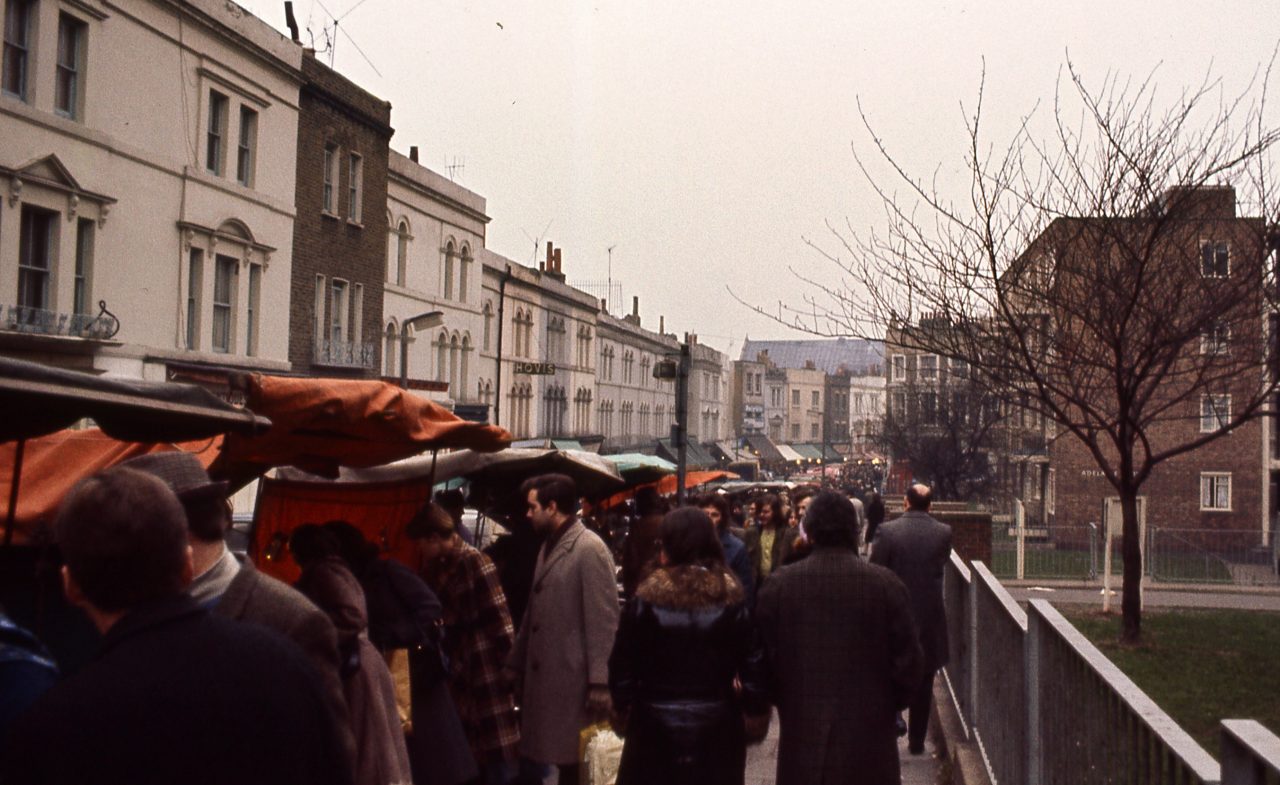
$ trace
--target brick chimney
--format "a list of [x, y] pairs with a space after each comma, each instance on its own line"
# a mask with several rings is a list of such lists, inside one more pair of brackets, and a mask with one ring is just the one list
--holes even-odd
[[419, 147], [416, 145], [411, 145], [409, 152], [409, 159], [414, 163], [419, 163]]

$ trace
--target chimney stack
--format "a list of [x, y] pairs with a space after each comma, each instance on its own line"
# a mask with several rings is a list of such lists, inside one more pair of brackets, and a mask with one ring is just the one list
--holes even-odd
[[607, 299], [600, 299], [600, 308], [601, 312], [608, 313], [608, 303]]
[[410, 146], [409, 155], [410, 160], [414, 163], [419, 163], [419, 147], [415, 145]]
[[292, 40], [296, 43], [300, 43], [300, 34], [298, 25], [293, 10], [293, 4], [291, 0], [286, 0], [284, 4], [285, 9], [286, 23], [290, 31]]
[[639, 307], [638, 302], [639, 300], [638, 296], [633, 296], [633, 310], [632, 315], [639, 318]]
[[660, 315], [659, 334], [661, 335], [665, 335], [665, 317], [662, 315]]

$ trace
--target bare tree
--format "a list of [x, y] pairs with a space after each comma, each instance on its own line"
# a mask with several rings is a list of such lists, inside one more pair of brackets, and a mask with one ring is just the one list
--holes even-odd
[[[1078, 439], [1119, 496], [1123, 517], [1124, 639], [1140, 639], [1139, 587], [1142, 571], [1137, 512], [1139, 492], [1158, 465], [1224, 436], [1264, 413], [1277, 385], [1264, 325], [1274, 306], [1276, 190], [1272, 184], [1272, 152], [1280, 133], [1263, 119], [1269, 67], [1239, 96], [1228, 96], [1211, 77], [1162, 108], [1152, 76], [1134, 83], [1112, 75], [1092, 89], [1068, 61], [1053, 100], [1051, 131], [1037, 139], [1026, 119], [1006, 144], [991, 145], [984, 134], [981, 88], [975, 110], [967, 114], [966, 195], [949, 200], [937, 184], [911, 176], [862, 114], [876, 157], [888, 165], [891, 179], [877, 178], [855, 144], [854, 157], [886, 211], [886, 227], [868, 234], [829, 224], [835, 246], [810, 242], [833, 266], [832, 277], [796, 273], [810, 288], [801, 307], [756, 311], [811, 334], [879, 337], [892, 325], [903, 346], [968, 363], [984, 393], [1029, 406], [1055, 423], [1056, 437]], [[1236, 218], [1237, 191], [1245, 208], [1258, 218]]]

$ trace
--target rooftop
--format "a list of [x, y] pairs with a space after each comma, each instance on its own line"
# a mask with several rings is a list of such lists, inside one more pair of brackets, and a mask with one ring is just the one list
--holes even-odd
[[745, 340], [739, 359], [755, 361], [759, 353], [767, 351], [769, 360], [778, 367], [800, 369], [805, 368], [807, 361], [811, 361], [815, 367], [829, 374], [839, 373], [842, 367], [854, 375], [866, 374], [883, 365], [883, 342], [849, 338], [832, 339], [792, 340]]

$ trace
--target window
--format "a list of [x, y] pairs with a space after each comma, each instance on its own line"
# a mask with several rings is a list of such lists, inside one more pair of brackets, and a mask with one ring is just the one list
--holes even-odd
[[1203, 242], [1201, 246], [1201, 271], [1203, 277], [1226, 277], [1230, 275], [1229, 248], [1226, 243]]
[[240, 109], [239, 134], [237, 152], [237, 181], [247, 187], [253, 187], [258, 112], [243, 106]]
[[394, 324], [388, 324], [385, 331], [384, 346], [384, 374], [389, 377], [396, 375], [396, 344], [398, 337]]
[[83, 64], [84, 43], [87, 27], [84, 23], [62, 12], [59, 17], [54, 109], [57, 114], [73, 119], [80, 119], [81, 83]]
[[7, 0], [5, 13], [3, 41], [3, 63], [0, 72], [0, 92], [27, 101], [27, 70], [30, 45], [32, 12], [35, 4], [33, 0]]
[[1201, 395], [1200, 431], [1204, 433], [1212, 432], [1226, 427], [1231, 417], [1231, 395]]
[[892, 381], [905, 381], [906, 377], [906, 359], [905, 355], [898, 354], [892, 356]]
[[406, 220], [402, 220], [398, 223], [396, 245], [396, 263], [395, 282], [401, 286], [406, 285], [407, 275], [407, 251], [410, 233], [410, 228]]
[[459, 258], [458, 271], [458, 300], [463, 303], [467, 303], [468, 275], [468, 268], [471, 261], [469, 254], [469, 250], [464, 247]]
[[317, 347], [322, 345], [326, 331], [325, 309], [327, 289], [325, 275], [316, 275], [313, 310], [314, 323], [313, 328], [313, 339]]
[[[446, 245], [444, 261], [442, 296], [446, 299], [452, 299], [453, 279], [453, 261], [455, 254], [455, 247], [451, 241]], [[521, 341], [517, 339], [517, 345], [521, 345]]]
[[966, 361], [952, 358], [949, 363], [950, 374], [952, 378], [958, 379], [962, 379], [966, 377], [968, 373], [968, 365]]
[[934, 424], [937, 419], [937, 397], [936, 393], [931, 392], [921, 393], [920, 400], [920, 405], [921, 409], [920, 414], [921, 421], [926, 424]]
[[491, 337], [491, 325], [493, 316], [491, 303], [486, 302], [484, 306], [483, 315], [484, 321], [483, 325], [482, 344], [483, 350], [487, 351], [490, 349]]
[[906, 408], [906, 395], [902, 392], [894, 392], [892, 395], [892, 407], [891, 416], [900, 419], [905, 419], [907, 415]]
[[800, 424], [791, 424], [791, 438], [793, 441], [798, 441], [800, 437]]
[[77, 223], [77, 230], [73, 298], [73, 313], [78, 314], [88, 314], [92, 308], [91, 299], [92, 264], [95, 224], [93, 220], [80, 218]]
[[918, 376], [921, 381], [935, 381], [938, 377], [938, 356], [927, 354], [918, 356]]
[[232, 345], [233, 315], [235, 286], [239, 262], [236, 258], [218, 255], [215, 260], [215, 270], [213, 300], [212, 349], [217, 352], [230, 352]]
[[1200, 509], [1206, 511], [1231, 511], [1231, 473], [1202, 472], [1200, 476], [1201, 500]]
[[791, 405], [794, 407], [798, 407], [800, 404], [800, 392], [797, 388], [797, 390], [792, 390], [792, 396]]
[[338, 148], [333, 145], [326, 145], [324, 150], [323, 167], [323, 174], [322, 211], [327, 214], [337, 215], [335, 188], [338, 177], [337, 169], [338, 165]]
[[819, 437], [819, 426], [815, 423], [811, 423], [810, 428], [810, 438], [813, 440], [817, 440]]
[[820, 391], [811, 391], [811, 404], [812, 408], [816, 409], [820, 408]]
[[24, 204], [21, 209], [20, 246], [18, 272], [18, 305], [25, 308], [50, 309], [50, 280], [56, 220], [56, 214]]
[[352, 152], [349, 157], [349, 187], [348, 210], [348, 221], [359, 224], [362, 220], [362, 187], [363, 177], [362, 156]]
[[206, 143], [206, 168], [208, 172], [220, 176], [224, 173], [225, 138], [229, 101], [226, 96], [211, 90], [209, 100], [208, 125]]
[[193, 248], [189, 250], [188, 269], [188, 284], [186, 318], [186, 349], [195, 351], [198, 347], [200, 308], [200, 296], [203, 285], [203, 249]]
[[1225, 322], [1217, 322], [1208, 330], [1201, 334], [1201, 354], [1218, 355], [1230, 354], [1230, 325]]
[[246, 343], [245, 352], [247, 356], [256, 356], [258, 347], [258, 332], [260, 315], [261, 265], [251, 264], [249, 268], [246, 337]]
[[353, 287], [352, 292], [350, 339], [354, 344], [361, 344], [363, 340], [363, 299], [364, 289], [363, 284], [357, 283]]
[[348, 285], [346, 281], [336, 279], [331, 282], [329, 325], [329, 331], [330, 339], [335, 351], [340, 344], [344, 343], [347, 334], [345, 327], [347, 321], [348, 307]]

